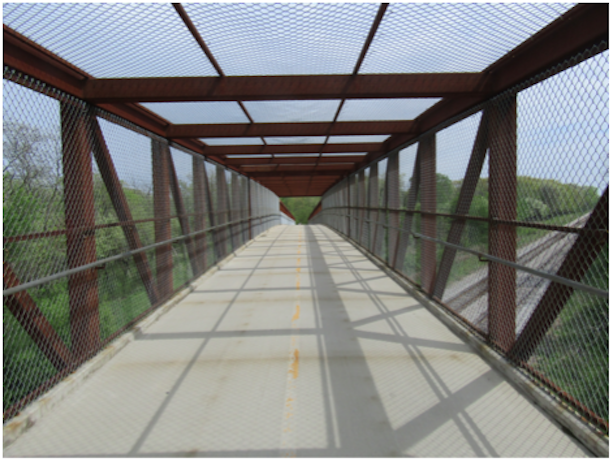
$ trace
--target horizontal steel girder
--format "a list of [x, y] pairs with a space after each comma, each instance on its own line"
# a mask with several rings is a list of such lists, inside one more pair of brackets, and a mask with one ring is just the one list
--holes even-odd
[[168, 138], [232, 137], [249, 137], [304, 136], [351, 135], [383, 135], [399, 133], [405, 134], [413, 131], [414, 125], [412, 121], [369, 121], [367, 122], [338, 122], [334, 123], [324, 122], [284, 123], [227, 124], [195, 124], [173, 125], [169, 126], [165, 133]]
[[455, 96], [479, 92], [482, 75], [478, 73], [425, 73], [413, 74], [337, 75], [263, 76], [207, 77], [176, 77], [113, 79], [90, 79], [84, 85], [83, 90], [84, 100], [95, 103], [158, 102], [183, 101], [238, 101], [261, 100], [315, 100], [324, 99], [438, 97]]

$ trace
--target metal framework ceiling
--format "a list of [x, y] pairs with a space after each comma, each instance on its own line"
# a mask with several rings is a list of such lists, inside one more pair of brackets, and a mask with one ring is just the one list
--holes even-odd
[[599, 4], [327, 4], [78, 4], [4, 4], [4, 64], [104, 109], [253, 178], [280, 196], [319, 196], [343, 177], [434, 127], [587, 46], [608, 38], [608, 4]]

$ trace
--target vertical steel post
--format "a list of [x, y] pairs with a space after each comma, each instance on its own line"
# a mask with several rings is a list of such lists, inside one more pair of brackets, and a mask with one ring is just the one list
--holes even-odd
[[[60, 108], [62, 139], [65, 206], [65, 218], [67, 233], [67, 263], [69, 269], [95, 262], [96, 256], [94, 187], [91, 150], [86, 109], [83, 105], [60, 102]], [[96, 351], [100, 345], [99, 298], [98, 292], [97, 269], [91, 269], [69, 276], [68, 281], [69, 307], [73, 355], [78, 360]]]
[[398, 210], [400, 207], [400, 191], [399, 168], [399, 152], [394, 152], [388, 159], [386, 175], [386, 208], [392, 209], [388, 211], [389, 222], [388, 235], [387, 264], [393, 266], [397, 250], [398, 238], [400, 223], [400, 214]]
[[365, 210], [366, 204], [366, 186], [365, 171], [363, 168], [358, 174], [358, 186], [357, 184], [358, 196], [359, 217], [358, 224], [358, 242], [362, 245], [364, 245], [364, 239], [365, 219], [367, 215]]
[[[217, 203], [217, 225], [226, 225], [228, 222], [228, 203], [226, 183], [225, 170], [222, 166], [217, 165], [216, 170]], [[224, 226], [218, 230], [219, 242], [218, 244], [221, 252], [219, 257], [221, 258], [225, 257], [228, 253], [227, 249], [228, 245], [228, 226]]]
[[345, 217], [345, 227], [344, 232], [346, 236], [350, 236], [350, 229], [351, 225], [350, 216], [350, 179], [348, 176], [344, 181], [344, 190], [343, 188], [344, 193], [342, 199], [346, 206]]
[[[231, 185], [232, 189], [232, 198], [231, 196], [232, 208], [231, 219], [233, 222], [240, 220], [240, 192], [239, 175], [232, 173], [232, 181]], [[240, 239], [240, 234], [241, 224], [233, 224], [232, 227], [232, 237], [234, 250], [241, 246]]]
[[421, 163], [421, 141], [418, 147], [414, 165], [412, 178], [410, 180], [409, 190], [406, 197], [405, 204], [405, 216], [402, 225], [401, 230], [398, 234], [398, 242], [396, 246], [396, 252], [393, 257], [393, 267], [400, 272], [404, 272], [404, 266], [405, 256], [411, 235], [413, 219], [413, 211], [417, 203], [417, 196], [420, 189]]
[[[193, 184], [193, 197], [195, 217], [194, 222], [195, 231], [206, 229], [206, 194], [205, 177], [206, 173], [203, 159], [193, 155], [192, 160]], [[195, 236], [196, 257], [202, 273], [206, 271], [208, 267], [207, 262], [207, 247], [206, 243], [207, 239], [206, 232]]]
[[[182, 235], [189, 235], [191, 231], [189, 223], [189, 219], [182, 195], [179, 182], [174, 164], [174, 161], [169, 146], [165, 143], [163, 148], [166, 152], [166, 157], [168, 161], [169, 175], [170, 185], [175, 205], [175, 209], [177, 214], [181, 229]], [[186, 245], [186, 247], [193, 275], [195, 277], [201, 273], [196, 256], [196, 251], [193, 238], [189, 237], [183, 241], [178, 243]]]
[[[171, 222], [170, 218], [171, 214], [169, 167], [168, 151], [161, 140], [152, 139], [152, 154], [153, 188], [155, 227], [155, 242], [159, 242], [171, 239]], [[159, 295], [161, 299], [165, 299], [171, 295], [173, 291], [173, 269], [172, 244], [167, 244], [156, 248], [156, 278]]]
[[[371, 209], [369, 214], [370, 224], [370, 230], [369, 241], [367, 248], [374, 254], [378, 255], [379, 253], [376, 248], [379, 212], [378, 208], [379, 205], [378, 162], [370, 167], [369, 185], [368, 192], [368, 207]], [[377, 211], [372, 209], [377, 208]]]
[[[421, 209], [422, 213], [421, 222], [421, 234], [433, 238], [437, 238], [437, 216], [429, 213], [436, 213], [437, 196], [436, 185], [436, 142], [435, 133], [422, 139], [420, 142], [421, 156], [420, 170], [421, 182]], [[436, 277], [436, 243], [423, 238], [421, 241], [421, 283], [422, 287], [427, 293], [432, 294]]]
[[[514, 94], [494, 102], [495, 107], [491, 115], [491, 126], [489, 132], [490, 159], [489, 164], [489, 218], [494, 219], [514, 221], [517, 215], [517, 184], [516, 135], [517, 131], [516, 110], [516, 95]], [[488, 285], [488, 332], [491, 340], [506, 352], [511, 348], [515, 340], [516, 282], [516, 270], [506, 265], [489, 261]], [[516, 227], [511, 225], [490, 223], [489, 232], [489, 254], [512, 262], [516, 262]]]
[[249, 217], [248, 226], [249, 224], [248, 234], [249, 240], [253, 239], [253, 216], [252, 193], [252, 187], [253, 185], [252, 180], [248, 179], [248, 211]]

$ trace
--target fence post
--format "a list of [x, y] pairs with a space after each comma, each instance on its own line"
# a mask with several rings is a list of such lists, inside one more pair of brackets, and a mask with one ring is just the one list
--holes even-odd
[[[193, 188], [193, 195], [195, 218], [194, 223], [195, 231], [206, 229], [206, 205], [205, 201], [206, 197], [205, 177], [206, 173], [203, 159], [193, 155], [192, 160]], [[201, 272], [205, 272], [208, 268], [207, 261], [207, 247], [206, 243], [207, 239], [206, 232], [195, 236], [196, 258], [201, 269]]]
[[397, 248], [400, 223], [400, 215], [398, 211], [400, 207], [399, 169], [399, 152], [394, 152], [388, 159], [386, 174], [386, 207], [388, 211], [389, 220], [388, 237], [387, 262], [391, 267], [395, 259]]
[[[217, 164], [216, 171], [217, 203], [217, 225], [226, 225], [228, 222], [227, 205], [228, 203], [225, 173], [225, 169], [221, 166]], [[227, 256], [228, 232], [228, 226], [224, 226], [219, 229], [217, 234], [220, 239], [218, 243], [220, 250], [220, 258]]]
[[[369, 249], [374, 255], [379, 255], [380, 251], [377, 247], [377, 242], [379, 215], [379, 200], [378, 167], [379, 163], [378, 162], [371, 166], [369, 179], [368, 202], [368, 207], [371, 209], [369, 214], [370, 222], [370, 236]], [[375, 208], [378, 210], [371, 210]]]
[[[421, 234], [433, 238], [437, 238], [437, 216], [429, 213], [436, 213], [437, 196], [436, 185], [436, 141], [435, 134], [426, 137], [420, 141], [421, 155], [420, 169], [421, 183], [421, 209], [422, 213], [421, 222]], [[422, 287], [427, 293], [432, 294], [436, 277], [436, 243], [422, 238], [421, 243], [421, 283]]]
[[[240, 188], [239, 179], [238, 175], [233, 173], [232, 176], [232, 181], [231, 185], [232, 189], [232, 195], [231, 200], [232, 204], [231, 211], [231, 220], [234, 222], [240, 220]], [[240, 231], [241, 227], [240, 222], [236, 224], [232, 225], [232, 238], [234, 250], [235, 250], [241, 245], [240, 238]]]
[[[164, 142], [156, 139], [152, 139], [152, 158], [153, 180], [154, 211], [155, 223], [155, 243], [171, 239], [171, 224], [170, 215], [171, 211], [170, 202], [170, 191], [168, 150], [165, 149]], [[173, 271], [172, 244], [167, 244], [156, 248], [156, 278], [159, 296], [163, 300], [172, 294], [173, 290]]]
[[[181, 233], [184, 235], [189, 235], [191, 231], [187, 214], [180, 187], [179, 181], [177, 176], [173, 158], [169, 146], [165, 143], [163, 148], [166, 152], [166, 156], [168, 161], [170, 186], [175, 205], [175, 209], [177, 214], [181, 229]], [[186, 247], [192, 270], [193, 277], [197, 276], [201, 273], [196, 257], [196, 252], [193, 237], [188, 237], [183, 242]]]
[[[413, 212], [405, 212], [401, 232], [398, 233], [398, 242], [396, 246], [396, 252], [392, 260], [394, 269], [403, 272], [405, 256], [408, 246], [412, 228], [413, 218]], [[417, 150], [414, 164], [412, 177], [410, 181], [409, 190], [406, 197], [405, 209], [411, 211], [415, 209], [417, 201], [417, 197], [420, 187], [420, 180], [421, 174], [420, 170], [421, 160], [421, 141]]]
[[[93, 179], [92, 160], [86, 109], [82, 105], [60, 102], [60, 108], [62, 137], [65, 217], [67, 233], [67, 264], [69, 269], [95, 262], [96, 258], [94, 184]], [[68, 277], [69, 310], [73, 353], [77, 361], [97, 350], [100, 344], [99, 301], [97, 275], [97, 269], [90, 269]]]
[[[516, 221], [517, 209], [516, 131], [516, 95], [514, 94], [494, 102], [494, 109], [491, 114], [489, 137], [490, 156], [489, 169], [489, 219]], [[489, 261], [488, 282], [488, 331], [490, 339], [506, 352], [511, 348], [515, 340], [516, 282], [516, 270], [506, 265]], [[516, 227], [511, 225], [489, 223], [489, 254], [512, 262], [516, 262]]]
[[364, 245], [364, 237], [365, 219], [367, 215], [365, 210], [366, 204], [366, 188], [365, 171], [363, 168], [358, 174], [358, 183], [357, 187], [358, 197], [358, 214], [359, 218], [358, 225], [358, 236], [357, 240], [360, 245]]

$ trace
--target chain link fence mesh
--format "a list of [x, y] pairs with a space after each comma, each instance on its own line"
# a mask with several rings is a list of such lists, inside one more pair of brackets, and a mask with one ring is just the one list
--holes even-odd
[[[322, 211], [310, 221], [332, 227], [373, 253], [438, 301], [541, 385], [577, 410], [586, 419], [608, 435], [609, 402], [608, 357], [608, 283], [609, 279], [608, 218], [609, 135], [608, 130], [608, 53], [603, 45], [585, 51], [419, 137], [416, 142], [355, 173], [331, 189], [322, 197]], [[372, 234], [382, 215], [388, 219], [380, 225], [385, 230], [384, 251]], [[385, 201], [374, 206], [378, 189]]]
[[[4, 326], [4, 420], [13, 416], [23, 407], [183, 287], [251, 239], [282, 221], [278, 197], [261, 185], [174, 144], [116, 117], [5, 67], [4, 72], [3, 211], [4, 291], [30, 282], [33, 286], [4, 296], [3, 322]], [[80, 267], [84, 268], [66, 276], [60, 273]], [[134, 251], [146, 246], [155, 246], [139, 253]]]

